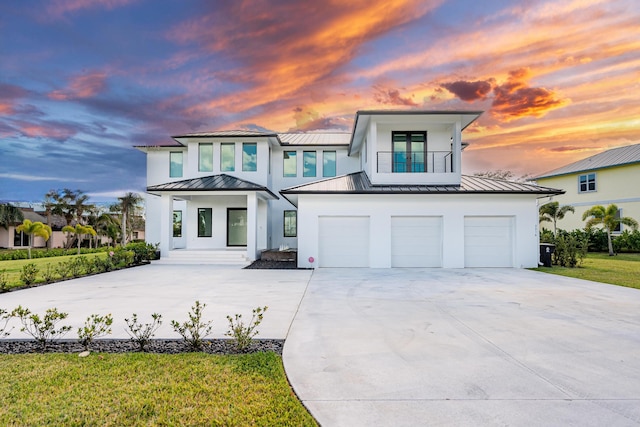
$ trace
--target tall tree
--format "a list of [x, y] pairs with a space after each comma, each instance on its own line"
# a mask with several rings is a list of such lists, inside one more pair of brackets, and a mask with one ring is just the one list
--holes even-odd
[[24, 219], [23, 213], [19, 208], [7, 203], [8, 204], [0, 204], [0, 224], [3, 228], [8, 229], [8, 226], [14, 224], [21, 223]]
[[117, 198], [120, 200], [119, 206], [122, 217], [121, 218], [121, 233], [122, 237], [121, 242], [122, 246], [126, 245], [128, 238], [128, 230], [127, 225], [130, 220], [132, 215], [134, 215], [139, 207], [142, 200], [142, 197], [135, 193], [129, 192], [122, 197]]
[[618, 207], [614, 204], [610, 204], [606, 208], [601, 205], [597, 205], [584, 212], [582, 219], [587, 221], [586, 228], [589, 229], [596, 225], [601, 225], [603, 229], [607, 232], [609, 256], [615, 255], [613, 250], [611, 234], [616, 229], [619, 224], [623, 224], [630, 227], [634, 230], [637, 230], [638, 226], [638, 222], [634, 219], [629, 217], [617, 217], [618, 211]]
[[82, 237], [87, 234], [94, 236], [96, 235], [96, 232], [91, 225], [83, 225], [78, 223], [74, 226], [67, 226], [63, 227], [62, 231], [76, 235], [78, 256], [80, 253], [80, 249], [81, 245]]
[[22, 232], [29, 235], [28, 258], [31, 259], [31, 248], [33, 247], [34, 239], [37, 236], [41, 237], [46, 241], [49, 239], [52, 233], [51, 227], [38, 221], [34, 222], [27, 219], [25, 219], [22, 224], [16, 227], [16, 231]]
[[121, 230], [119, 221], [111, 214], [105, 212], [96, 217], [93, 226], [98, 235], [107, 237], [111, 240], [111, 245], [115, 246]]
[[539, 212], [539, 222], [553, 222], [553, 228], [554, 236], [557, 236], [557, 221], [563, 219], [568, 212], [575, 212], [575, 208], [569, 205], [563, 205], [561, 208], [558, 201], [554, 201], [541, 206], [540, 205]]

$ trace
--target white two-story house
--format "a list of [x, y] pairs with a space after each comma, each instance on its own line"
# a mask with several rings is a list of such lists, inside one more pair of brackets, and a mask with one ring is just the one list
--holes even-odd
[[298, 267], [447, 267], [533, 267], [538, 265], [538, 198], [561, 194], [559, 190], [533, 185], [466, 176], [461, 174], [462, 131], [482, 113], [474, 111], [361, 111], [356, 114], [353, 131], [349, 133], [265, 133], [246, 131], [222, 131], [174, 136], [176, 145], [138, 148], [147, 153], [147, 241], [160, 244], [163, 257], [179, 251], [199, 250], [238, 251], [249, 260], [256, 259], [262, 250], [286, 246], [298, 249]]

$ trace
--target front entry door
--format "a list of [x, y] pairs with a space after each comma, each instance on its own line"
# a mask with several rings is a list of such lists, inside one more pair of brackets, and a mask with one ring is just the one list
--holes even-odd
[[247, 246], [247, 208], [227, 208], [227, 246]]

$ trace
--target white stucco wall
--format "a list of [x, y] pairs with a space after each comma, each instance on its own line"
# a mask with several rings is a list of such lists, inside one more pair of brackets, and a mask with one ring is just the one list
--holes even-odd
[[[538, 218], [536, 200], [534, 195], [299, 195], [298, 202], [298, 267], [317, 267], [319, 263], [318, 232], [318, 216], [370, 216], [370, 246], [369, 259], [371, 268], [389, 268], [391, 264], [391, 216], [403, 215], [424, 216], [443, 216], [443, 268], [464, 268], [464, 216], [514, 216], [514, 244], [513, 267], [524, 268], [537, 267], [539, 255], [538, 238]], [[308, 257], [314, 257], [315, 263], [309, 263]]]

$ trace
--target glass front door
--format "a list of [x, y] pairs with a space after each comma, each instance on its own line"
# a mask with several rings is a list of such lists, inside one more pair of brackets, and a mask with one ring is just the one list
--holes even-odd
[[228, 208], [227, 213], [227, 246], [247, 246], [247, 208]]

